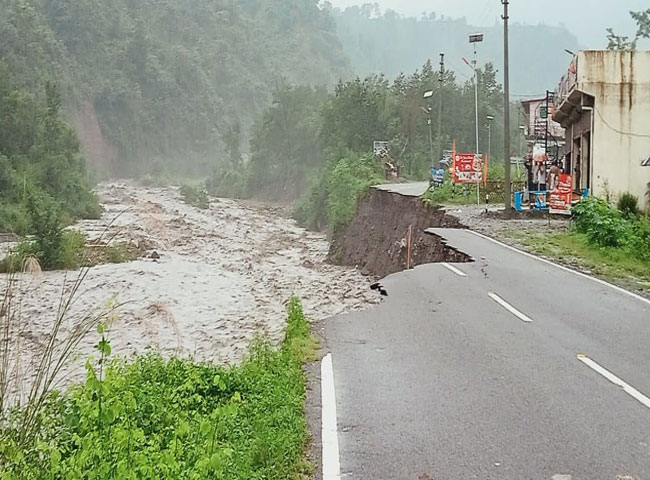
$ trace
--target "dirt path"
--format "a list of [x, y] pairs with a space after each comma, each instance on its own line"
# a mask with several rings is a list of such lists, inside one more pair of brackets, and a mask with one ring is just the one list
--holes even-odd
[[[522, 214], [506, 221], [499, 213], [504, 209], [504, 204], [489, 206], [489, 214], [485, 214], [485, 206], [468, 205], [458, 206], [445, 206], [444, 209], [447, 214], [455, 217], [468, 228], [508, 243], [513, 243], [511, 231], [530, 234], [543, 233], [559, 233], [568, 232], [570, 228], [570, 222], [566, 217], [529, 214]], [[515, 245], [521, 247], [520, 243]]]
[[[100, 186], [99, 195], [106, 210], [101, 220], [81, 222], [78, 226], [92, 240], [104, 233], [104, 239], [114, 235], [119, 242], [146, 242], [149, 254], [155, 250], [161, 259], [144, 258], [125, 264], [103, 265], [90, 269], [71, 312], [72, 319], [94, 309], [103, 308], [112, 299], [124, 304], [111, 327], [110, 336], [114, 354], [125, 356], [141, 353], [151, 346], [165, 354], [177, 354], [202, 360], [232, 363], [240, 361], [247, 351], [249, 343], [258, 335], [267, 335], [274, 343], [282, 339], [285, 316], [285, 302], [293, 293], [301, 297], [307, 316], [316, 321], [347, 311], [359, 310], [380, 300], [368, 289], [369, 279], [354, 269], [334, 266], [327, 263], [328, 243], [323, 235], [304, 231], [283, 215], [280, 209], [215, 198], [209, 210], [200, 210], [181, 202], [177, 189], [149, 189], [130, 183], [113, 183]], [[20, 280], [22, 319], [26, 329], [22, 339], [22, 371], [29, 372], [29, 364], [42, 346], [43, 338], [56, 315], [63, 283], [72, 281], [75, 273], [46, 272], [39, 275], [24, 277]], [[98, 339], [93, 331], [82, 343], [82, 355], [90, 353]], [[73, 378], [81, 378], [83, 362], [82, 358], [65, 373]]]

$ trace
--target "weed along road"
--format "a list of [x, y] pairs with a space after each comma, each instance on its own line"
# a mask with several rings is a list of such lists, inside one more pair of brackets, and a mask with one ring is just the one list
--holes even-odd
[[332, 368], [323, 369], [323, 396], [328, 425], [323, 425], [324, 478], [362, 479], [603, 480], [650, 479], [650, 302], [619, 289], [533, 257], [466, 230], [431, 229], [450, 245], [473, 257], [475, 262], [458, 264], [431, 264], [391, 276], [380, 282], [389, 294], [384, 303], [366, 311], [334, 317], [325, 324], [325, 337]]

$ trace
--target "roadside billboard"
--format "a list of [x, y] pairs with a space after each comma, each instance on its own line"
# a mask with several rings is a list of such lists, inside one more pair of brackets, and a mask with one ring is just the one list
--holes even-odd
[[570, 214], [572, 206], [572, 176], [568, 174], [559, 174], [556, 182], [555, 183], [555, 188], [550, 193], [548, 203], [550, 213], [565, 214]]
[[472, 153], [466, 154], [456, 153], [454, 159], [454, 183], [480, 183], [483, 177], [482, 168], [482, 155], [477, 155]]
[[386, 156], [389, 152], [389, 142], [387, 141], [374, 141], [373, 146], [373, 151], [375, 156], [382, 157], [382, 158]]

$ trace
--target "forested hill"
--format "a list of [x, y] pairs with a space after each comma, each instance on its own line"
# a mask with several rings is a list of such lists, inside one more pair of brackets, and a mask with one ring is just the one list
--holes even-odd
[[311, 0], [112, 0], [0, 0], [0, 57], [19, 83], [31, 87], [36, 93], [46, 79], [61, 85], [67, 117], [74, 123], [90, 161], [107, 173], [130, 174], [162, 169], [192, 173], [214, 168], [215, 159], [225, 150], [224, 139], [237, 146], [242, 143], [251, 123], [270, 102], [271, 92], [283, 82], [331, 85], [349, 74], [349, 66], [336, 35], [334, 20]]
[[[503, 27], [501, 22], [489, 28], [469, 26], [464, 19], [453, 19], [432, 15], [417, 19], [402, 16], [392, 11], [381, 13], [376, 5], [368, 4], [364, 6], [330, 10], [337, 22], [337, 30], [345, 51], [355, 68], [355, 73], [362, 75], [381, 72], [392, 78], [402, 72], [412, 72], [428, 58], [437, 59], [440, 52], [445, 52], [448, 68], [455, 70], [461, 80], [472, 76], [472, 71], [461, 59], [471, 60], [474, 51], [468, 41], [468, 34], [478, 32], [485, 33], [485, 41], [478, 46], [479, 65], [491, 62], [501, 71], [503, 58]], [[567, 67], [569, 58], [564, 49], [578, 51], [578, 39], [564, 28], [545, 26], [526, 26], [515, 24], [510, 29], [511, 92], [516, 95], [535, 94], [554, 89]]]

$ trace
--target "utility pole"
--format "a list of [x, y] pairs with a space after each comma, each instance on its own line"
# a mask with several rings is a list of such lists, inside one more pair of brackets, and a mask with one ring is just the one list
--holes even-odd
[[509, 48], [508, 25], [509, 18], [508, 11], [509, 0], [501, 0], [504, 8], [503, 18], [504, 24], [504, 142], [505, 164], [505, 209], [506, 215], [512, 212], [511, 189], [511, 176], [510, 153], [510, 96], [509, 73]]
[[437, 152], [436, 160], [437, 168], [440, 168], [441, 166], [440, 162], [441, 158], [442, 126], [442, 107], [443, 95], [444, 67], [444, 53], [440, 53], [440, 61], [439, 84], [439, 102], [438, 121], [437, 144]]

